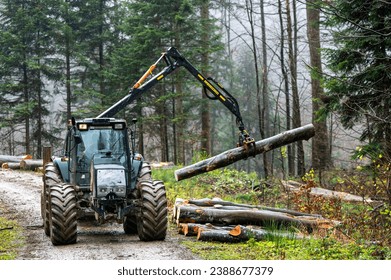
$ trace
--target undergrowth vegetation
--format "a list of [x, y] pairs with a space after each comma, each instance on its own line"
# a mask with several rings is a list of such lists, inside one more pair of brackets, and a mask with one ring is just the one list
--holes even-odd
[[0, 260], [11, 260], [15, 258], [17, 253], [17, 249], [20, 245], [20, 229], [16, 222], [11, 220], [8, 220], [0, 216]]
[[[184, 241], [186, 246], [205, 259], [299, 259], [303, 260], [316, 259], [368, 259], [391, 259], [391, 214], [386, 185], [389, 175], [386, 169], [381, 174], [380, 167], [377, 176], [377, 184], [373, 183], [373, 177], [358, 170], [349, 172], [343, 171], [333, 171], [322, 175], [324, 180], [327, 176], [327, 185], [322, 185], [317, 175], [311, 170], [304, 177], [300, 179], [301, 187], [299, 191], [294, 193], [286, 190], [280, 180], [272, 180], [264, 181], [258, 178], [256, 173], [248, 173], [231, 169], [220, 169], [178, 182], [174, 178], [174, 169], [157, 169], [153, 171], [155, 178], [164, 181], [170, 206], [174, 204], [176, 198], [189, 199], [212, 198], [216, 197], [235, 202], [291, 209], [307, 213], [319, 214], [326, 218], [339, 221], [341, 225], [333, 229], [319, 229], [302, 239], [294, 240], [286, 238], [270, 239], [262, 241], [251, 240], [247, 242], [238, 244], [226, 244], [210, 242], [194, 242], [195, 239]], [[348, 202], [338, 198], [328, 198], [318, 195], [310, 194], [312, 188], [321, 187], [346, 192], [363, 197], [362, 202]], [[364, 200], [369, 197], [373, 200]]]

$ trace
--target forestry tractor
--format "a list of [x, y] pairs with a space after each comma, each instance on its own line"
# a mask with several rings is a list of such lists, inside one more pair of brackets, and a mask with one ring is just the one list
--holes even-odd
[[[72, 119], [69, 124], [69, 129], [66, 136], [63, 154], [61, 157], [52, 157], [50, 162], [46, 164], [43, 179], [43, 188], [41, 194], [41, 213], [44, 223], [44, 231], [50, 238], [53, 245], [62, 245], [76, 243], [77, 239], [77, 225], [79, 220], [86, 216], [95, 216], [96, 222], [103, 223], [113, 220], [123, 224], [124, 231], [128, 234], [137, 234], [142, 241], [164, 240], [166, 236], [167, 224], [167, 203], [165, 187], [162, 181], [152, 180], [150, 164], [144, 160], [143, 156], [135, 151], [135, 131], [122, 119], [115, 119], [114, 115], [138, 98], [145, 92], [178, 68], [184, 67], [211, 93], [210, 98], [219, 100], [236, 116], [239, 132], [239, 146], [252, 146], [254, 141], [245, 130], [237, 101], [221, 85], [211, 78], [206, 78], [179, 53], [177, 49], [171, 47], [159, 57], [156, 61], [131, 89], [125, 97], [95, 118], [90, 118], [79, 120]], [[159, 62], [164, 62], [165, 66], [157, 75], [151, 74]]]

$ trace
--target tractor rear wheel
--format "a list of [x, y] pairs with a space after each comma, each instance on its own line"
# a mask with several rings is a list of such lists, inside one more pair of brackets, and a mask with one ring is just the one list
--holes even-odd
[[52, 185], [61, 183], [62, 181], [61, 175], [58, 169], [52, 162], [45, 164], [45, 169], [43, 177], [43, 187], [41, 191], [41, 215], [43, 220], [44, 230], [46, 235], [50, 237], [49, 216], [49, 196], [50, 188]]
[[164, 240], [166, 236], [167, 226], [167, 204], [166, 193], [164, 184], [160, 181], [143, 180], [138, 182], [138, 189], [140, 193], [141, 203], [141, 207], [139, 215], [137, 217], [137, 229], [140, 240], [145, 241]]
[[50, 235], [51, 241], [53, 245], [63, 245], [76, 243], [77, 239], [77, 200], [76, 193], [72, 185], [64, 184], [55, 184], [50, 187], [49, 204], [50, 208], [49, 210], [50, 216], [49, 220], [50, 228]]
[[[138, 233], [137, 226], [137, 219], [135, 215], [127, 215], [124, 220], [123, 227], [125, 233], [128, 234], [136, 234]], [[149, 163], [144, 161], [140, 169], [138, 176], [138, 181], [144, 181], [144, 180], [148, 181], [152, 180], [152, 177], [151, 173], [152, 173], [150, 164]], [[136, 197], [137, 199], [137, 194]]]

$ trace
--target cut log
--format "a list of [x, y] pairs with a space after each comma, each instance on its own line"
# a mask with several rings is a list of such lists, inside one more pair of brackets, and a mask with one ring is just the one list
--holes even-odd
[[[267, 207], [260, 205], [253, 205], [236, 203], [219, 199], [213, 199], [203, 198], [205, 199], [191, 200], [181, 200], [182, 204], [185, 203], [190, 205], [194, 205], [204, 207], [216, 207], [220, 209], [230, 209], [229, 207], [233, 207], [231, 209], [235, 209], [236, 206], [238, 211], [241, 208], [267, 210], [275, 212], [279, 212], [288, 214], [296, 216], [312, 216], [320, 218], [323, 218], [320, 216], [322, 215], [305, 213], [288, 209], [279, 208]], [[227, 206], [225, 207], [220, 207], [222, 206]]]
[[20, 162], [20, 169], [25, 170], [31, 170], [33, 171], [41, 167], [43, 167], [43, 160], [23, 160], [21, 161]]
[[177, 212], [177, 224], [184, 223], [210, 223], [216, 225], [235, 225], [239, 224], [246, 225], [251, 225], [270, 226], [278, 228], [290, 226], [301, 227], [305, 227], [310, 232], [319, 226], [331, 228], [335, 226], [335, 222], [325, 219], [312, 216], [296, 216], [284, 213], [276, 212], [265, 210], [250, 209], [246, 210], [224, 210], [208, 207], [201, 207], [182, 205]]
[[240, 147], [232, 149], [194, 164], [182, 168], [175, 171], [175, 179], [178, 181], [185, 179], [223, 167], [227, 166], [240, 160], [248, 158], [249, 156], [253, 156], [264, 153], [282, 146], [301, 140], [307, 140], [315, 135], [315, 130], [312, 123], [295, 129], [289, 130], [269, 138], [255, 142], [254, 146], [247, 149], [244, 147]]
[[26, 159], [30, 159], [32, 158], [31, 155], [16, 156], [8, 155], [0, 155], [0, 164], [7, 163], [15, 162], [19, 163], [21, 160]]
[[178, 233], [187, 236], [193, 236], [197, 235], [198, 231], [198, 226], [197, 224], [189, 223], [182, 223], [178, 225]]
[[230, 231], [230, 235], [235, 236], [239, 238], [243, 241], [246, 241], [252, 238], [253, 238], [257, 241], [266, 240], [264, 239], [270, 238], [274, 238], [279, 237], [291, 239], [298, 239], [303, 238], [303, 236], [295, 233], [294, 232], [282, 231], [271, 231], [259, 228], [255, 228], [250, 226], [247, 226], [237, 225], [234, 229]]
[[199, 231], [202, 230], [224, 230], [229, 232], [229, 231], [233, 230], [233, 226], [219, 226], [213, 225], [209, 223], [205, 224], [189, 223], [180, 223], [178, 229], [178, 233], [182, 234], [186, 236], [197, 236]]
[[237, 237], [233, 236], [229, 234], [229, 231], [223, 230], [204, 230], [200, 229], [197, 236], [197, 240], [202, 241], [214, 241], [232, 243], [237, 243], [242, 241]]
[[267, 239], [279, 238], [298, 239], [303, 237], [290, 232], [276, 231], [270, 231], [259, 228], [246, 227], [241, 225], [237, 225], [230, 230], [223, 228], [213, 227], [215, 228], [199, 228], [197, 240], [202, 241], [215, 241], [231, 243], [243, 242], [252, 239], [256, 241], [261, 241]]
[[16, 170], [20, 169], [20, 164], [16, 162], [6, 162], [1, 165], [2, 167], [2, 169], [9, 169]]
[[[365, 202], [370, 204], [372, 203], [376, 203], [376, 201], [372, 200], [372, 199], [356, 195], [351, 194], [344, 192], [335, 191], [318, 187], [314, 187], [309, 190], [309, 194], [313, 196], [321, 196], [326, 198], [339, 199], [343, 201], [354, 202]], [[287, 190], [298, 193], [303, 190], [304, 185], [297, 182], [291, 181], [287, 181], [283, 182], [283, 187]]]

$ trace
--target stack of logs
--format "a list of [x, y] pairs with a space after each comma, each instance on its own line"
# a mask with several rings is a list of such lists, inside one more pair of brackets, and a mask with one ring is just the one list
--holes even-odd
[[16, 170], [28, 170], [35, 171], [43, 167], [43, 160], [41, 159], [32, 159], [32, 155], [18, 156], [0, 155], [0, 164], [3, 170], [11, 169]]
[[[304, 229], [310, 234], [315, 228], [331, 228], [336, 226], [338, 222], [326, 219], [319, 215], [315, 214], [309, 214], [286, 209], [274, 208], [235, 203], [218, 199], [210, 199], [188, 200], [177, 198], [173, 210], [173, 219], [178, 228], [178, 232], [186, 236], [196, 236], [197, 240], [204, 241], [239, 242], [246, 241], [253, 237], [257, 241], [263, 240], [271, 236], [277, 237], [298, 238], [302, 238], [303, 234], [297, 233]], [[291, 227], [298, 229], [296, 233], [286, 230]]]

